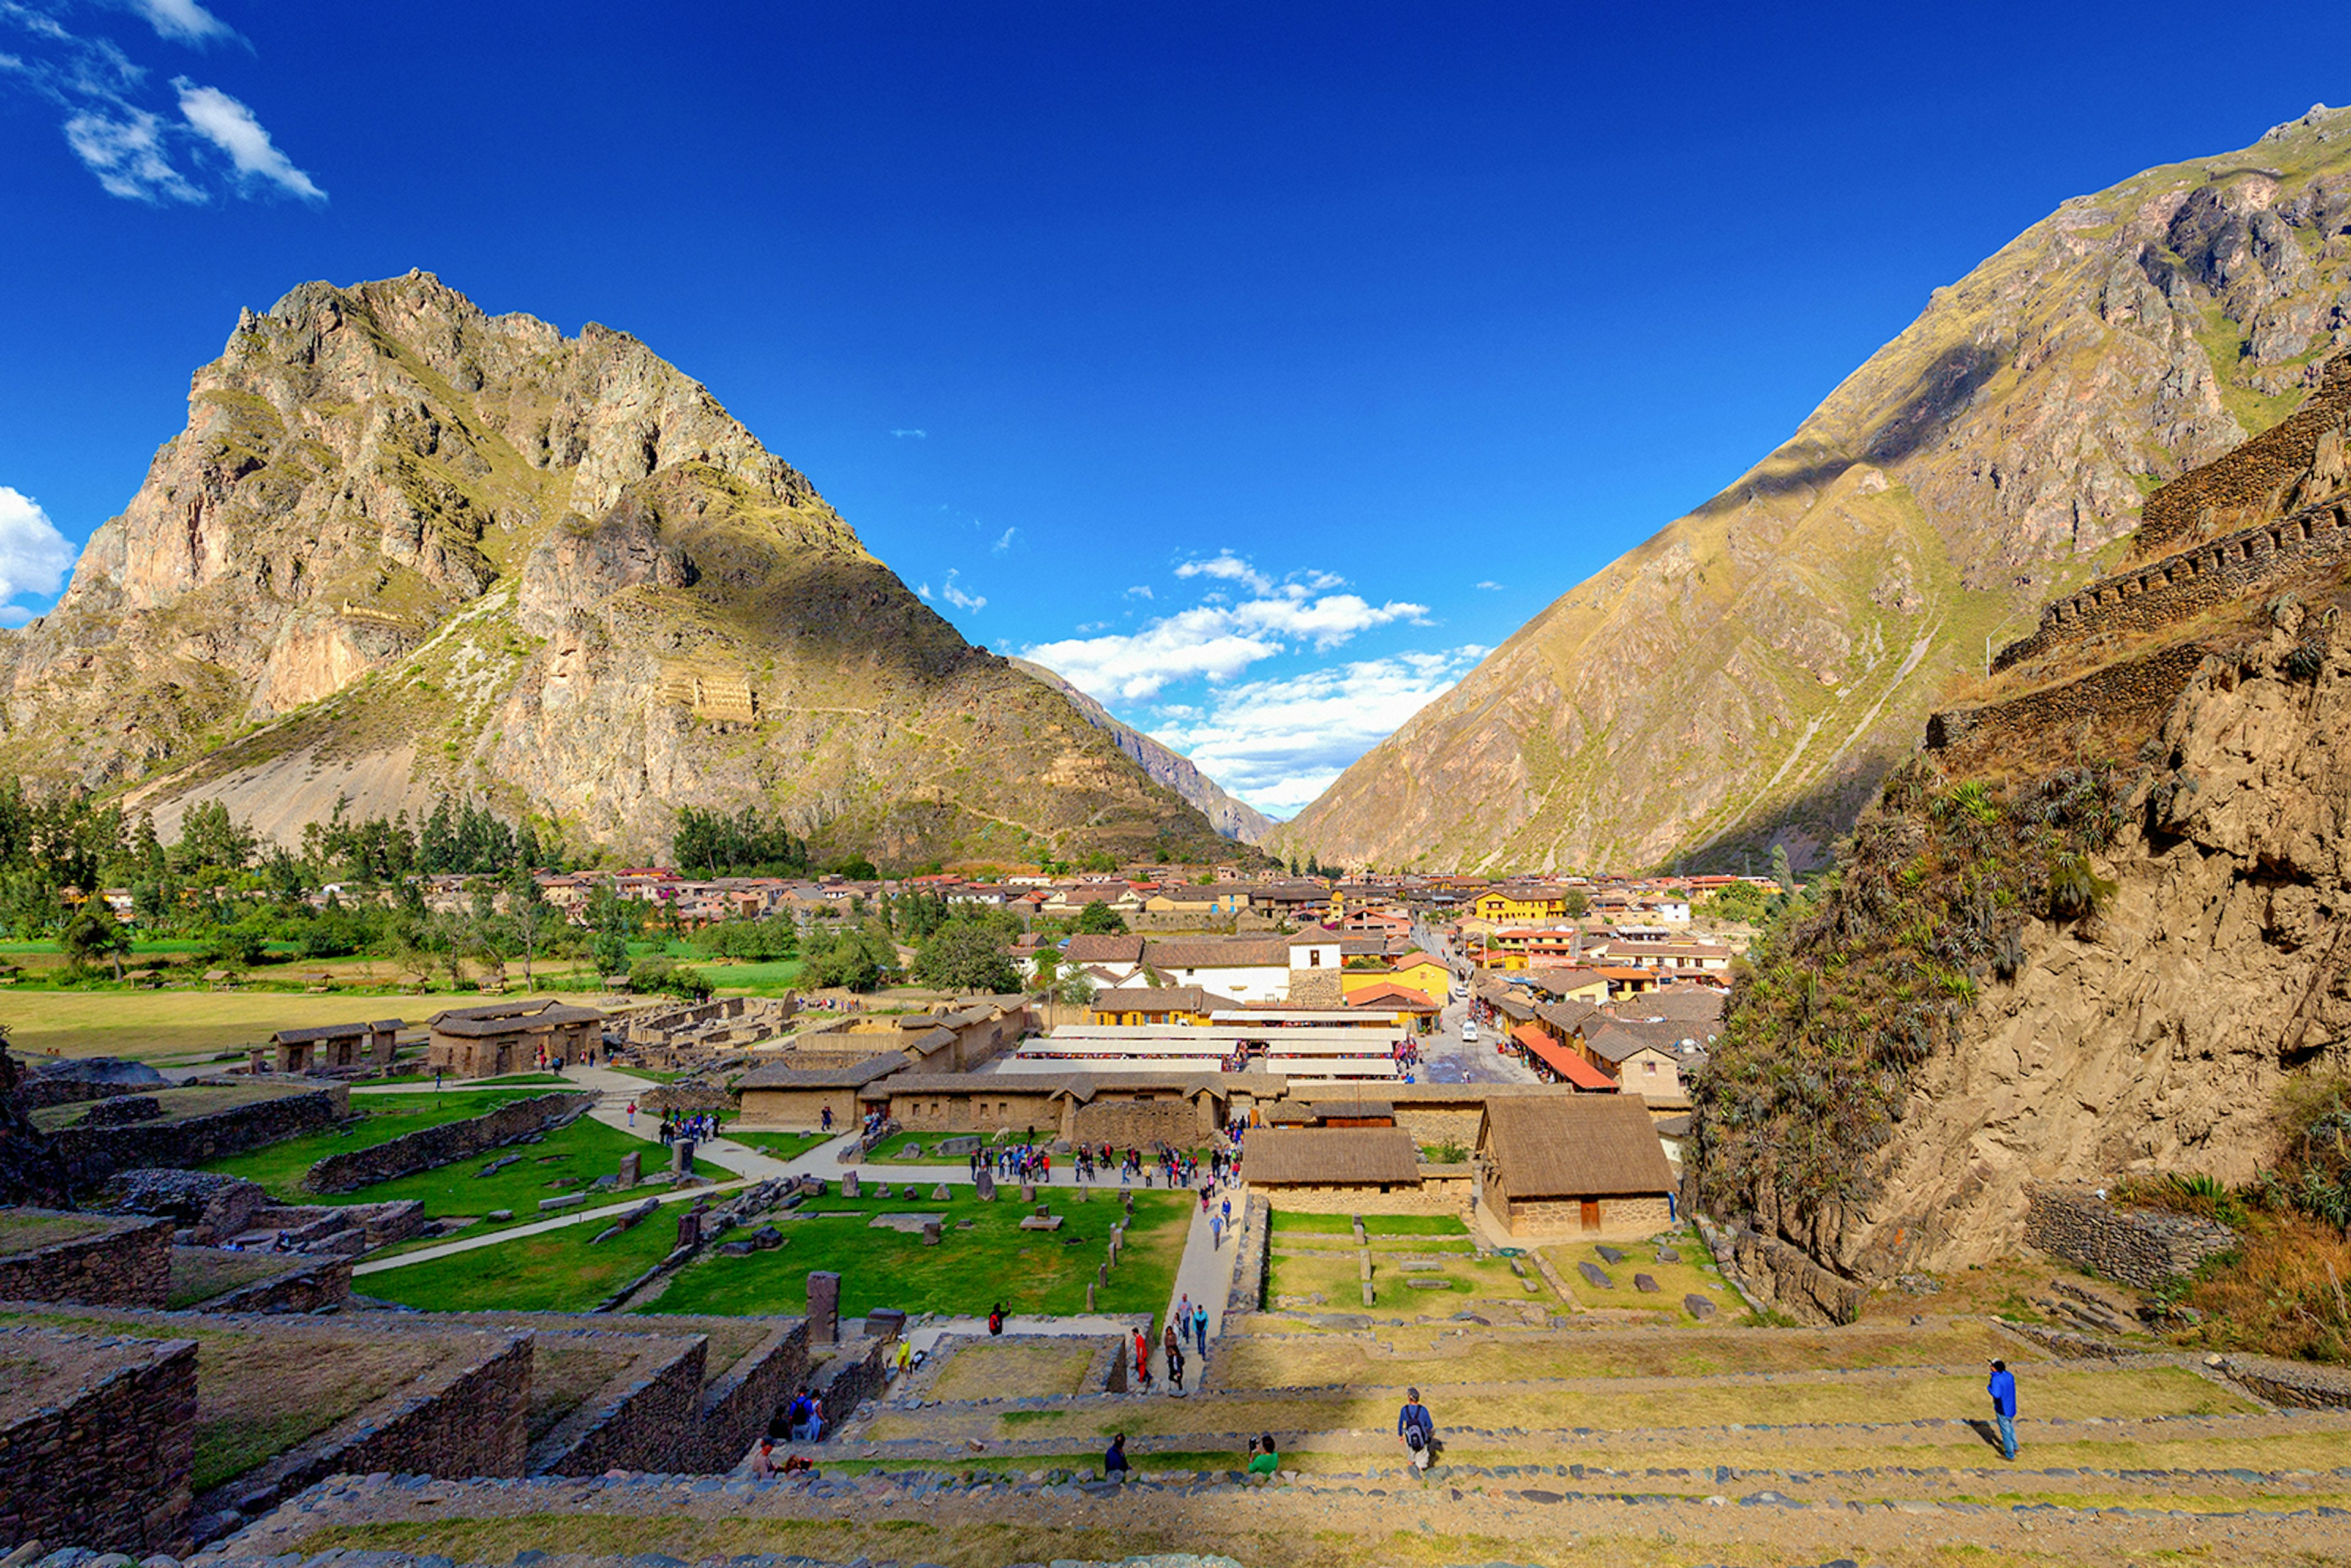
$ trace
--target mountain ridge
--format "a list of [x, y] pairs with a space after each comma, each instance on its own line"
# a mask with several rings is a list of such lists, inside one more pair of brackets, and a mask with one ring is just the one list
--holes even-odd
[[1061, 693], [1090, 722], [1112, 736], [1118, 747], [1156, 781], [1167, 786], [1201, 812], [1221, 835], [1252, 845], [1260, 842], [1278, 822], [1228, 793], [1186, 758], [1113, 716], [1105, 706], [1047, 667], [1021, 658], [1011, 659], [1013, 666]]
[[805, 476], [768, 451], [705, 390], [631, 336], [591, 323], [575, 339], [522, 313], [492, 316], [429, 273], [343, 287], [307, 282], [264, 312], [243, 311], [222, 355], [192, 377], [188, 426], [160, 450], [131, 504], [96, 531], [56, 610], [0, 642], [0, 763], [36, 783], [116, 793], [168, 829], [190, 801], [218, 797], [280, 839], [336, 810], [416, 814], [440, 791], [471, 794], [623, 855], [657, 852], [675, 804], [761, 808], [823, 851], [904, 862], [1109, 850], [1123, 854], [1218, 852], [1207, 821], [1143, 771], [1067, 701], [964, 639], [872, 556]]
[[1351, 865], [1469, 870], [1631, 867], [1683, 859], [1736, 867], [1784, 842], [1799, 864], [1817, 863], [1950, 690], [1980, 668], [1985, 643], [2026, 627], [2043, 601], [2111, 570], [2135, 528], [2145, 494], [2275, 423], [2297, 406], [2351, 310], [2351, 112], [2318, 108], [2241, 152], [2160, 166], [2064, 204], [1933, 297], [1923, 314], [1845, 378], [1780, 446], [1737, 481], [1550, 604], [1269, 839], [1270, 850]]

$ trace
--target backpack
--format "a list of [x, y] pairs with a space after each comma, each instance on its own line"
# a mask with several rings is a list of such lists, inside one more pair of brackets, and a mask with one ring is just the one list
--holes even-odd
[[1425, 1445], [1425, 1439], [1421, 1430], [1416, 1425], [1406, 1427], [1405, 1439], [1408, 1448], [1415, 1451], [1420, 1450]]

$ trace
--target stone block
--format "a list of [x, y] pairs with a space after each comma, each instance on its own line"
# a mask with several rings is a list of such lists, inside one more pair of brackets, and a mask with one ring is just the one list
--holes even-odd
[[992, 1170], [983, 1166], [977, 1178], [976, 1196], [979, 1201], [993, 1202], [996, 1197], [996, 1185]]
[[1654, 1277], [1645, 1272], [1636, 1272], [1634, 1277], [1634, 1283], [1636, 1291], [1645, 1293], [1657, 1293], [1660, 1290], [1660, 1286]]
[[584, 1193], [573, 1193], [538, 1201], [538, 1207], [541, 1213], [555, 1212], [584, 1206], [588, 1200], [588, 1195]]
[[671, 1168], [674, 1173], [684, 1175], [692, 1171], [695, 1145], [693, 1139], [680, 1139], [674, 1145]]
[[1619, 1249], [1604, 1244], [1595, 1247], [1595, 1252], [1602, 1261], [1612, 1266], [1626, 1261], [1627, 1254]]
[[1031, 1215], [1023, 1218], [1019, 1222], [1019, 1228], [1024, 1230], [1050, 1232], [1059, 1230], [1064, 1222], [1062, 1217]]
[[844, 1172], [841, 1178], [841, 1196], [845, 1198], [855, 1199], [861, 1197], [860, 1175], [854, 1170]]
[[942, 1239], [942, 1225], [936, 1221], [930, 1221], [924, 1225], [922, 1230], [923, 1245], [934, 1247], [941, 1245]]
[[930, 1195], [930, 1200], [943, 1202], [951, 1200], [951, 1194], [947, 1186], [942, 1183], [935, 1186]]
[[1690, 1293], [1686, 1296], [1683, 1302], [1686, 1311], [1695, 1319], [1701, 1322], [1708, 1321], [1719, 1315], [1719, 1309], [1713, 1301], [1701, 1294]]
[[1607, 1290], [1614, 1288], [1613, 1279], [1595, 1264], [1589, 1261], [1582, 1261], [1577, 1264], [1578, 1272], [1586, 1282], [1598, 1289]]
[[624, 1188], [636, 1186], [642, 1179], [642, 1152], [632, 1151], [622, 1156], [617, 1175], [618, 1184]]
[[760, 1250], [777, 1249], [784, 1245], [785, 1238], [773, 1225], [767, 1225], [751, 1233], [747, 1239], [752, 1246]]
[[1657, 1261], [1664, 1264], [1678, 1264], [1683, 1260], [1681, 1256], [1675, 1249], [1661, 1244], [1656, 1248], [1656, 1257]]
[[832, 1271], [813, 1271], [808, 1276], [807, 1290], [808, 1342], [811, 1344], [831, 1345], [839, 1343], [839, 1324], [838, 1314], [841, 1276]]

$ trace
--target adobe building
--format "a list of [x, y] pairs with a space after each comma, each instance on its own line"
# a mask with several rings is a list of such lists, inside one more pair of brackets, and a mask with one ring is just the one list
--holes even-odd
[[1328, 1213], [1382, 1214], [1457, 1213], [1467, 1206], [1470, 1184], [1457, 1167], [1424, 1167], [1413, 1134], [1400, 1127], [1271, 1127], [1252, 1134], [1246, 1146], [1245, 1169], [1251, 1190], [1261, 1192], [1275, 1209]]
[[[1653, 1234], [1674, 1222], [1670, 1197], [1676, 1183], [1646, 1104], [1635, 1095], [1567, 1094], [1543, 1099], [1497, 1096], [1488, 1102], [1475, 1152], [1480, 1197], [1496, 1222], [1512, 1238], [1640, 1237]], [[1256, 1180], [1254, 1147], [1250, 1148], [1250, 1178]]]
[[549, 1064], [564, 1066], [581, 1060], [601, 1039], [604, 1013], [595, 1009], [563, 1003], [551, 998], [531, 998], [452, 1009], [434, 1015], [429, 1021], [427, 1070], [462, 1078], [494, 1077], [534, 1069], [543, 1051]]
[[[270, 1039], [275, 1050], [273, 1071], [281, 1074], [302, 1074], [317, 1071], [382, 1071], [389, 1069], [393, 1060], [397, 1034], [403, 1026], [402, 1019], [277, 1030]], [[249, 1053], [248, 1069], [256, 1073], [262, 1071], [263, 1051], [256, 1046]]]
[[757, 1067], [736, 1082], [742, 1111], [740, 1127], [816, 1131], [824, 1125], [823, 1113], [830, 1109], [835, 1129], [855, 1129], [862, 1112], [860, 1093], [878, 1081], [907, 1069], [907, 1061], [901, 1052], [883, 1051], [851, 1065], [802, 1067], [778, 1061]]

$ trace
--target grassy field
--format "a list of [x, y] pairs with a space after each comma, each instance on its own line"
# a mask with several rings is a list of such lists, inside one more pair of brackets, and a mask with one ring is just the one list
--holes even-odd
[[171, 1255], [168, 1306], [176, 1312], [225, 1292], [292, 1270], [308, 1260], [266, 1253], [238, 1253], [207, 1248], [172, 1247]]
[[[1612, 1263], [1598, 1255], [1596, 1243], [1576, 1243], [1540, 1249], [1581, 1304], [1588, 1308], [1635, 1311], [1663, 1315], [1677, 1325], [1697, 1326], [1683, 1301], [1692, 1292], [1708, 1298], [1725, 1312], [1743, 1312], [1743, 1305], [1718, 1273], [1700, 1267], [1713, 1260], [1704, 1246], [1694, 1239], [1677, 1239], [1667, 1244], [1683, 1260], [1675, 1264], [1657, 1261], [1655, 1243], [1617, 1243], [1614, 1249], [1627, 1255], [1624, 1263]], [[1577, 1265], [1589, 1262], [1612, 1280], [1612, 1288], [1598, 1288], [1584, 1278]], [[1637, 1290], [1635, 1274], [1647, 1274], [1660, 1288], [1654, 1293]]]
[[732, 1141], [786, 1160], [796, 1158], [838, 1135], [825, 1133], [750, 1132], [728, 1125], [724, 1135]]
[[666, 1205], [632, 1229], [598, 1246], [588, 1242], [611, 1221], [596, 1219], [361, 1277], [354, 1282], [355, 1292], [431, 1311], [529, 1311], [585, 1312], [667, 1254], [676, 1241], [675, 1208]]
[[[0, 992], [0, 1020], [9, 1027], [12, 1048], [21, 1055], [117, 1056], [144, 1060], [191, 1058], [267, 1040], [273, 1030], [400, 1017], [414, 1021], [465, 1001], [465, 994], [352, 996], [253, 992], [90, 990], [32, 991]], [[566, 994], [559, 999], [594, 1003], [593, 995]]]
[[[1102, 1197], [1077, 1204], [1065, 1189], [1053, 1189], [1048, 1203], [1065, 1221], [1059, 1232], [1021, 1231], [1018, 1221], [1030, 1211], [1011, 1201], [983, 1203], [967, 1190], [945, 1201], [825, 1197], [810, 1204], [815, 1215], [782, 1221], [785, 1247], [743, 1258], [713, 1257], [681, 1271], [656, 1305], [663, 1312], [797, 1313], [804, 1310], [807, 1274], [829, 1269], [842, 1273], [841, 1313], [854, 1317], [879, 1307], [967, 1315], [985, 1314], [998, 1301], [1017, 1314], [1066, 1314], [1085, 1311], [1085, 1285], [1093, 1279], [1120, 1205]], [[1095, 1304], [1103, 1312], [1165, 1312], [1188, 1227], [1188, 1204], [1181, 1195], [1139, 1194], [1121, 1262]], [[926, 1248], [920, 1235], [872, 1228], [862, 1217], [879, 1212], [939, 1213], [946, 1216], [942, 1246]]]
[[[353, 1095], [350, 1106], [359, 1118], [355, 1124], [287, 1140], [213, 1162], [207, 1168], [255, 1180], [288, 1201], [313, 1202], [319, 1199], [300, 1187], [302, 1177], [315, 1163], [330, 1155], [372, 1146], [414, 1131], [486, 1113], [504, 1105], [544, 1092], [531, 1088], [452, 1091], [436, 1094]], [[465, 1176], [489, 1157], [462, 1163]]]
[[962, 1345], [950, 1357], [933, 1385], [932, 1396], [945, 1400], [1068, 1396], [1090, 1391], [1082, 1386], [1095, 1353], [1094, 1341], [1079, 1341], [1057, 1344], [976, 1343]]
[[[185, 1118], [313, 1092], [316, 1087], [281, 1082], [239, 1081], [227, 1087], [200, 1086], [166, 1087], [145, 1092], [146, 1097], [154, 1099], [165, 1118]], [[78, 1102], [36, 1109], [32, 1113], [36, 1124], [48, 1131], [78, 1124], [89, 1113], [94, 1103]]]
[[[1427, 1249], [1423, 1253], [1444, 1258], [1441, 1268], [1411, 1268], [1393, 1250], [1374, 1253], [1373, 1283], [1375, 1301], [1388, 1311], [1450, 1312], [1467, 1309], [1472, 1301], [1537, 1301], [1557, 1306], [1556, 1298], [1531, 1270], [1532, 1289], [1499, 1259], [1478, 1260], [1466, 1250]], [[1358, 1256], [1354, 1249], [1288, 1253], [1277, 1246], [1270, 1262], [1270, 1293], [1274, 1301], [1321, 1294], [1324, 1303], [1344, 1309], [1361, 1303]], [[1416, 1281], [1442, 1281], [1442, 1289], [1410, 1283]]]
[[105, 1221], [64, 1216], [38, 1217], [0, 1211], [0, 1256], [26, 1252], [97, 1233], [107, 1228]]

